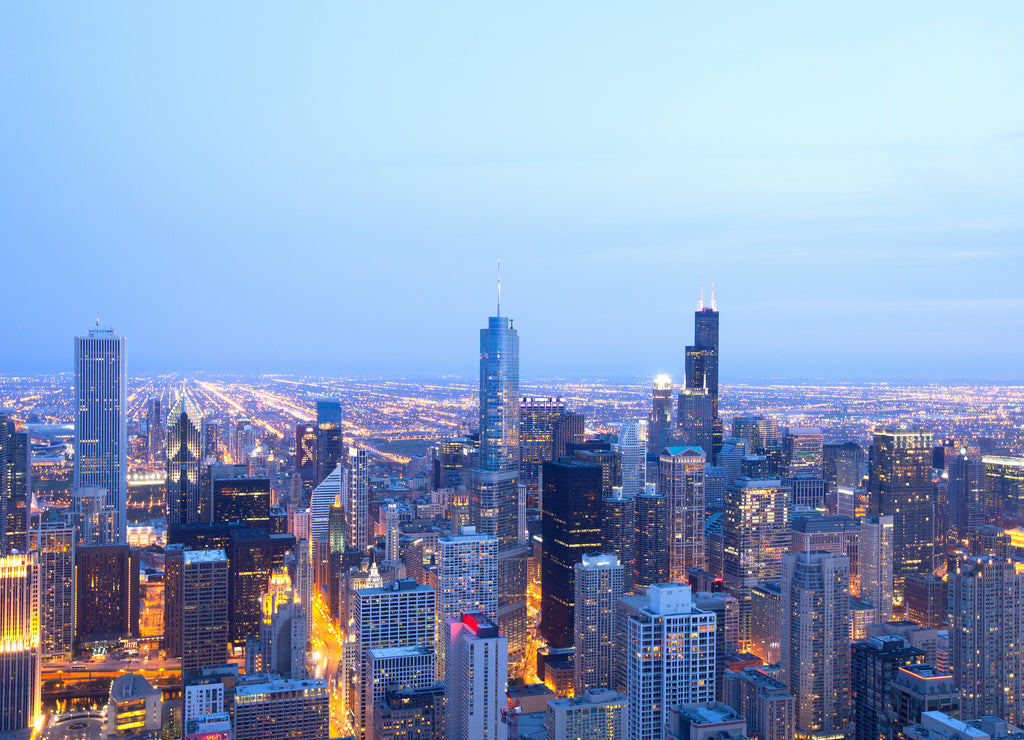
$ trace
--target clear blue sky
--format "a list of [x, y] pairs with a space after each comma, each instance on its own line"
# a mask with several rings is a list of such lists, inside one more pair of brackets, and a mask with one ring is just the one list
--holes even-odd
[[423, 374], [476, 372], [478, 332], [494, 309], [495, 260], [503, 261], [503, 308], [520, 328], [523, 375], [681, 375], [700, 275], [715, 281], [722, 315], [722, 381], [749, 376], [1024, 380], [1024, 4], [1018, 3], [370, 3], [9, 3], [0, 7], [0, 242], [5, 320], [0, 323], [0, 373], [71, 370], [72, 335], [85, 331], [97, 316], [129, 338], [129, 370]]

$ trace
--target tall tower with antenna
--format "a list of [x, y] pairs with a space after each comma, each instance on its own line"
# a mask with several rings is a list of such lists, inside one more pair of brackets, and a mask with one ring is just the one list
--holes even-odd
[[722, 439], [722, 423], [719, 415], [718, 402], [719, 378], [719, 314], [715, 297], [714, 285], [712, 281], [710, 305], [705, 305], [703, 280], [701, 280], [698, 303], [698, 309], [695, 314], [694, 344], [685, 348], [686, 381], [685, 387], [692, 392], [705, 392], [710, 399], [712, 414], [712, 450], [705, 450], [709, 458], [721, 451]]

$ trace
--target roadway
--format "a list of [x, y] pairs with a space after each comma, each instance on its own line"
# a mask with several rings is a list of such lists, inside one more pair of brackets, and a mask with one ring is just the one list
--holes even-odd
[[339, 677], [339, 670], [341, 666], [344, 635], [335, 624], [326, 603], [321, 589], [313, 588], [313, 634], [311, 640], [314, 652], [315, 669], [317, 677], [326, 678], [331, 694], [330, 702], [331, 732], [332, 737], [344, 736], [350, 733], [344, 702], [345, 687], [343, 677]]

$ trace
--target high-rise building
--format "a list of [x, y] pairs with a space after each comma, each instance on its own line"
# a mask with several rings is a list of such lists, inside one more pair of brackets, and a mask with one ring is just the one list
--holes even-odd
[[672, 426], [672, 406], [673, 386], [671, 377], [663, 374], [656, 377], [653, 384], [652, 401], [652, 407], [648, 427], [648, 441], [650, 449], [660, 450], [668, 443], [667, 436]]
[[183, 671], [224, 663], [229, 639], [228, 601], [229, 562], [224, 550], [185, 550], [180, 548], [168, 550], [166, 559], [165, 592], [165, 644], [168, 655], [180, 656]]
[[567, 411], [552, 423], [552, 447], [551, 460], [556, 460], [569, 454], [567, 445], [583, 443], [585, 435], [585, 416], [580, 413]]
[[791, 427], [782, 438], [782, 460], [783, 468], [780, 472], [781, 477], [793, 477], [800, 473], [808, 474], [816, 478], [822, 478], [823, 472], [823, 440], [822, 429], [815, 427]]
[[796, 699], [797, 733], [808, 738], [843, 738], [848, 730], [850, 707], [850, 660], [849, 559], [822, 552], [785, 554], [782, 558], [781, 590], [782, 598], [781, 651], [782, 680], [788, 684]]
[[634, 589], [668, 581], [667, 521], [668, 513], [666, 496], [656, 493], [656, 485], [651, 483], [646, 485], [646, 492], [635, 498], [635, 526], [634, 531], [635, 553], [633, 585]]
[[565, 413], [565, 399], [550, 397], [522, 397], [520, 402], [519, 449], [520, 459], [519, 484], [526, 486], [526, 507], [539, 510], [539, 492], [541, 464], [552, 459], [552, 433], [555, 422]]
[[774, 581], [759, 584], [749, 589], [749, 638], [746, 648], [768, 665], [776, 663], [780, 660], [782, 596], [779, 582]]
[[902, 728], [920, 723], [923, 712], [935, 711], [957, 716], [959, 712], [959, 693], [951, 673], [939, 670], [925, 663], [916, 663], [898, 668], [892, 680], [890, 708], [890, 737], [903, 739]]
[[373, 736], [375, 740], [443, 740], [445, 736], [444, 697], [444, 682], [436, 682], [426, 687], [411, 689], [386, 688], [383, 700], [374, 707], [373, 716]]
[[369, 470], [366, 450], [349, 447], [347, 500], [346, 507], [347, 524], [346, 531], [346, 543], [349, 548], [365, 552], [370, 543], [369, 504]]
[[72, 500], [70, 510], [72, 520], [76, 530], [76, 544], [81, 545], [97, 545], [117, 542], [118, 512], [108, 509], [106, 489], [92, 487], [72, 489]]
[[623, 593], [633, 593], [633, 585], [635, 550], [635, 498], [624, 495], [621, 487], [613, 487], [611, 496], [602, 500], [601, 521], [601, 532], [602, 552], [614, 552], [624, 566], [623, 579]]
[[781, 558], [789, 549], [791, 539], [789, 515], [788, 494], [777, 479], [754, 479], [739, 477], [727, 487], [723, 528], [723, 578], [725, 589], [739, 600], [741, 611], [740, 636], [741, 648], [750, 640], [750, 589], [762, 582], [779, 580], [781, 573]]
[[1024, 518], [1024, 457], [999, 455], [982, 455], [985, 477], [987, 507], [1014, 518]]
[[234, 717], [234, 740], [291, 740], [298, 738], [313, 740], [327, 740], [330, 734], [330, 692], [324, 679], [285, 680], [272, 679], [264, 683], [247, 683], [236, 687]]
[[961, 540], [966, 539], [985, 523], [986, 504], [985, 469], [981, 459], [967, 456], [965, 449], [960, 454], [951, 458], [948, 464], [948, 493], [950, 524], [957, 538]]
[[367, 709], [368, 736], [378, 740], [371, 732], [375, 722], [373, 715], [380, 703], [384, 700], [386, 689], [422, 689], [433, 685], [435, 677], [435, 646], [410, 645], [390, 648], [372, 648], [366, 651], [362, 663], [363, 674], [360, 679], [360, 683], [368, 698], [369, 705]]
[[76, 337], [74, 342], [75, 376], [74, 426], [75, 430], [73, 489], [91, 487], [106, 489], [105, 509], [113, 514], [114, 528], [109, 543], [127, 543], [127, 392], [125, 338], [116, 336], [112, 330], [95, 328], [85, 337]]
[[877, 607], [882, 621], [888, 621], [893, 615], [893, 516], [881, 516], [861, 517], [860, 522], [859, 565], [860, 598], [869, 601]]
[[187, 392], [182, 392], [168, 415], [166, 430], [167, 480], [166, 484], [167, 520], [169, 525], [204, 523], [211, 520], [212, 510], [209, 488], [204, 485], [202, 470], [205, 447], [204, 441], [205, 425], [202, 414], [198, 406]]
[[600, 467], [564, 459], [543, 463], [543, 492], [541, 591], [542, 604], [541, 630], [549, 646], [569, 647], [573, 644], [574, 634], [573, 622], [575, 583], [575, 567], [584, 554], [598, 551], [601, 546], [601, 525], [602, 481]]
[[581, 561], [575, 565], [574, 659], [575, 692], [578, 696], [586, 690], [611, 687], [613, 679], [616, 602], [623, 594], [623, 577], [624, 567], [614, 553], [598, 555], [583, 555]]
[[725, 491], [732, 478], [727, 467], [715, 466], [705, 465], [705, 507], [707, 511], [722, 511], [724, 507]]
[[705, 450], [709, 456], [717, 455], [722, 443], [722, 424], [718, 412], [719, 370], [719, 315], [712, 288], [711, 306], [704, 307], [702, 287], [698, 307], [695, 318], [694, 345], [686, 347], [685, 353], [686, 365], [686, 388], [694, 390], [705, 389], [712, 398], [713, 435], [712, 450]]
[[[790, 502], [792, 506], [801, 506], [813, 508], [824, 507], [826, 502], [826, 483], [824, 479], [807, 473], [797, 473], [796, 475], [782, 479], [782, 485], [790, 491]], [[762, 468], [767, 467], [763, 464]]]
[[213, 518], [214, 523], [236, 523], [243, 527], [269, 529], [271, 525], [270, 518], [271, 485], [269, 478], [243, 477], [214, 477], [212, 480]]
[[[450, 637], [443, 632], [447, 620], [456, 619], [463, 613], [482, 613], [493, 619], [497, 612], [498, 584], [498, 540], [494, 536], [478, 534], [473, 526], [464, 526], [459, 534], [437, 538], [437, 607], [435, 623], [438, 631], [436, 644], [440, 646], [446, 645]], [[439, 649], [437, 658], [439, 680], [444, 674], [444, 651]]]
[[715, 696], [715, 615], [695, 608], [689, 586], [674, 584], [653, 584], [648, 593], [649, 603], [627, 618], [626, 650], [627, 660], [628, 735], [631, 740], [661, 740], [670, 713], [683, 704], [693, 704], [713, 701]]
[[849, 441], [844, 443], [832, 442], [823, 444], [823, 474], [830, 492], [836, 492], [840, 487], [847, 488], [857, 488], [861, 486], [866, 469], [866, 456], [864, 450], [855, 442]]
[[41, 664], [39, 627], [39, 584], [38, 565], [34, 553], [0, 556], [0, 688], [0, 737], [29, 737], [41, 710], [40, 695], [41, 688], [40, 675]]
[[316, 460], [316, 467], [317, 473], [314, 485], [318, 484], [341, 464], [344, 462], [343, 420], [341, 406], [337, 400], [316, 400], [317, 423], [316, 440], [317, 445]]
[[313, 480], [317, 473], [317, 425], [313, 423], [297, 423], [295, 434], [295, 472], [302, 482], [302, 486], [309, 486], [309, 491], [315, 484]]
[[76, 637], [82, 641], [118, 639], [122, 637], [139, 636], [139, 554], [126, 544], [78, 546], [75, 554], [76, 586]]
[[64, 518], [51, 518], [43, 515], [39, 524], [32, 532], [31, 549], [37, 551], [39, 583], [39, 612], [41, 656], [48, 660], [70, 660], [73, 650], [75, 623], [75, 527]]
[[261, 623], [259, 645], [261, 655], [259, 672], [278, 674], [282, 677], [296, 680], [306, 678], [306, 648], [307, 640], [305, 610], [313, 606], [301, 604], [284, 575], [282, 587], [271, 586], [271, 590], [263, 596], [262, 603], [263, 618]]
[[[313, 541], [329, 541], [329, 520], [331, 507], [338, 503], [343, 490], [343, 467], [338, 465], [325, 476], [313, 491], [310, 500], [311, 531], [310, 536]], [[355, 481], [350, 481], [350, 490]], [[351, 452], [355, 452], [355, 448], [351, 448]]]
[[907, 575], [904, 585], [904, 602], [907, 619], [923, 626], [941, 630], [948, 628], [948, 582], [937, 575], [920, 573]]
[[870, 515], [893, 515], [894, 586], [895, 598], [902, 605], [904, 580], [909, 573], [924, 573], [932, 571], [935, 539], [932, 469], [932, 432], [917, 429], [881, 429], [875, 431], [871, 448], [869, 472]]
[[960, 692], [960, 712], [963, 717], [996, 716], [1016, 724], [1024, 720], [1024, 623], [1020, 620], [1024, 609], [1024, 566], [1011, 560], [991, 557], [968, 557], [961, 561], [957, 571], [949, 575], [950, 643], [950, 661]]
[[646, 482], [646, 467], [647, 447], [644, 431], [641, 427], [641, 422], [629, 422], [621, 425], [617, 442], [612, 445], [612, 449], [619, 457], [620, 476], [622, 488], [625, 495], [634, 497], [644, 491]]
[[24, 551], [28, 548], [28, 527], [31, 498], [31, 444], [27, 432], [17, 432], [13, 421], [6, 419], [4, 412], [0, 409], [0, 556], [13, 550]]
[[446, 632], [450, 637], [446, 645], [445, 698], [447, 710], [446, 740], [497, 740], [508, 732], [501, 722], [501, 709], [505, 704], [505, 692], [508, 679], [508, 640], [500, 632], [496, 624], [484, 615], [467, 613], [448, 621]]
[[750, 452], [760, 454], [759, 451], [776, 444], [778, 439], [778, 430], [777, 421], [763, 416], [737, 416], [732, 419], [732, 437], [742, 439], [747, 442], [747, 448]]
[[590, 740], [627, 740], [627, 705], [625, 696], [606, 688], [592, 688], [582, 692], [577, 691], [575, 697], [551, 700], [547, 703], [545, 728], [547, 740], [561, 740], [565, 738], [586, 738]]
[[358, 589], [354, 593], [352, 634], [354, 638], [355, 657], [351, 667], [352, 675], [345, 677], [351, 692], [347, 702], [350, 720], [357, 740], [365, 740], [372, 727], [373, 687], [364, 681], [368, 669], [365, 665], [370, 649], [406, 647], [424, 647], [433, 648], [435, 636], [436, 595], [432, 587], [425, 585], [421, 586], [411, 579], [399, 579], [383, 585]]
[[747, 727], [746, 736], [750, 740], [795, 740], [795, 698], [786, 685], [758, 667], [750, 667], [734, 671], [726, 671], [724, 680], [728, 683], [726, 703], [746, 718]]
[[669, 581], [677, 583], [686, 582], [688, 569], [694, 566], [702, 569], [706, 567], [704, 540], [705, 507], [704, 502], [704, 471], [706, 456], [700, 447], [667, 447], [660, 453], [660, 469], [659, 492], [666, 497], [668, 512], [667, 525], [669, 573]]
[[853, 709], [854, 731], [854, 740], [876, 740], [887, 737], [892, 723], [891, 700], [893, 680], [900, 668], [923, 662], [925, 652], [911, 646], [904, 637], [890, 635], [873, 637], [855, 642], [851, 647], [851, 697]]
[[163, 450], [164, 446], [164, 418], [162, 412], [161, 399], [157, 397], [151, 397], [147, 399], [146, 410], [147, 454], [150, 463], [158, 463]]
[[[677, 431], [671, 435], [670, 444], [677, 445], [698, 447], [703, 450], [714, 450], [715, 400], [708, 390], [687, 388], [680, 391], [678, 398]], [[717, 446], [721, 450], [721, 440]]]

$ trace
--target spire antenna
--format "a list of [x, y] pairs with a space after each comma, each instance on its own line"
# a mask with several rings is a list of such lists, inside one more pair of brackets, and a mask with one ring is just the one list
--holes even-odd
[[497, 262], [497, 316], [500, 317], [501, 291], [501, 284], [500, 267], [501, 263], [499, 259]]
[[712, 279], [711, 288], [711, 308], [713, 311], [717, 311], [717, 306], [715, 296], [714, 282]]
[[704, 306], [703, 281], [703, 274], [701, 273], [700, 287], [699, 291], [698, 310], [699, 311], [703, 310]]

